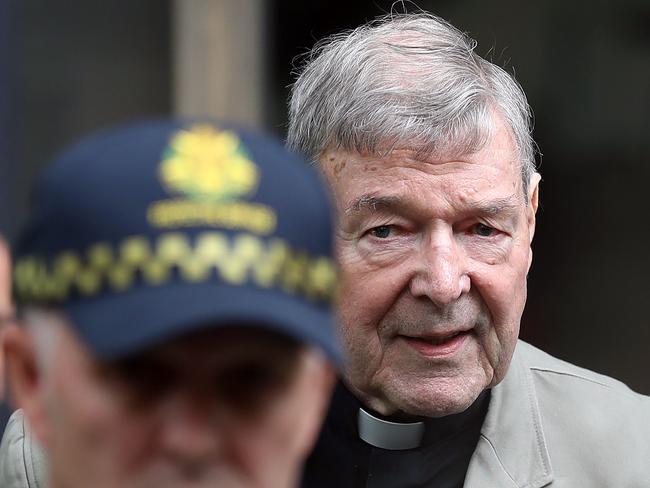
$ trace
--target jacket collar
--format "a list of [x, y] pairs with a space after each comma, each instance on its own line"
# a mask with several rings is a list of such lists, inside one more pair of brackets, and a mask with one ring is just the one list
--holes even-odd
[[483, 425], [477, 447], [471, 459], [464, 486], [466, 488], [477, 488], [489, 486], [528, 488], [541, 488], [552, 482], [553, 474], [544, 434], [534, 383], [530, 370], [525, 363], [522, 352], [526, 345], [519, 340], [510, 366], [505, 378], [501, 383], [493, 388], [487, 415]]

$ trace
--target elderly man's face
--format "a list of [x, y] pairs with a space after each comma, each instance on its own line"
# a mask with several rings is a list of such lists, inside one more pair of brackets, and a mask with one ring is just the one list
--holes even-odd
[[20, 394], [30, 421], [48, 453], [53, 487], [79, 488], [252, 487], [293, 487], [302, 463], [315, 438], [328, 400], [333, 378], [326, 361], [313, 351], [263, 331], [234, 329], [200, 333], [115, 364], [98, 364], [67, 328], [63, 327], [44, 378], [32, 395]]
[[339, 216], [337, 244], [342, 273], [340, 308], [343, 341], [350, 359], [344, 378], [354, 393], [372, 408], [387, 415], [399, 410], [414, 415], [440, 416], [462, 411], [487, 387], [497, 384], [505, 375], [515, 347], [526, 296], [526, 277], [532, 257], [530, 247], [534, 231], [538, 175], [533, 176], [529, 193], [524, 195], [513, 139], [497, 118], [495, 132], [482, 150], [464, 157], [421, 160], [408, 146], [395, 149], [388, 157], [368, 156], [337, 150], [325, 152], [320, 162], [335, 197]]

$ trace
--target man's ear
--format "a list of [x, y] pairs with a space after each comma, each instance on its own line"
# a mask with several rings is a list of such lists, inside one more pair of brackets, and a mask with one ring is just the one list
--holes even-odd
[[33, 338], [25, 328], [12, 323], [5, 328], [2, 338], [2, 348], [4, 352], [13, 407], [22, 409], [32, 430], [41, 444], [46, 445], [48, 440], [48, 427], [47, 429], [44, 384], [41, 371], [37, 362], [36, 350]]
[[536, 217], [536, 213], [538, 208], [539, 198], [539, 187], [541, 179], [541, 175], [539, 173], [535, 172], [530, 178], [529, 182], [527, 200], [528, 198], [528, 213], [527, 217], [529, 230], [529, 242], [532, 242], [535, 233]]
[[[536, 227], [536, 214], [539, 202], [539, 187], [541, 179], [541, 175], [539, 173], [535, 172], [530, 178], [529, 182], [527, 200], [527, 222], [529, 234], [529, 248], [532, 243]], [[532, 248], [529, 251], [527, 272], [529, 271], [532, 264], [533, 255]]]

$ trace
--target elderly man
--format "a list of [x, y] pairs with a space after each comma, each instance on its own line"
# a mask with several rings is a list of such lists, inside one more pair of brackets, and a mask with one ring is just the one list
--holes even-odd
[[329, 184], [338, 210], [336, 240], [342, 273], [340, 311], [342, 338], [349, 360], [316, 448], [308, 462], [302, 485], [306, 487], [574, 487], [650, 487], [650, 400], [629, 390], [622, 383], [558, 360], [517, 339], [526, 296], [526, 281], [531, 262], [540, 177], [535, 170], [529, 106], [520, 86], [503, 70], [473, 53], [475, 42], [440, 18], [422, 14], [387, 17], [318, 44], [292, 88], [288, 144], [316, 161]]
[[[203, 122], [172, 123], [163, 121], [139, 124], [91, 136], [61, 157], [44, 175], [36, 189], [34, 213], [16, 251], [14, 286], [21, 324], [7, 329], [4, 345], [15, 402], [22, 408], [8, 425], [0, 458], [1, 487], [97, 488], [234, 487], [276, 488], [296, 486], [302, 463], [315, 441], [334, 381], [332, 362], [339, 359], [331, 324], [330, 306], [337, 283], [330, 251], [331, 231], [327, 197], [317, 175], [276, 141], [241, 130]], [[39, 446], [48, 454], [46, 467]]]

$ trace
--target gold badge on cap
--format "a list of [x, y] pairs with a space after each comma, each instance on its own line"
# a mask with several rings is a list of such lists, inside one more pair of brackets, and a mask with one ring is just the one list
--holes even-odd
[[148, 208], [147, 217], [150, 224], [155, 227], [169, 229], [196, 226], [205, 226], [244, 230], [261, 235], [267, 235], [273, 232], [277, 223], [277, 215], [271, 207], [245, 199], [255, 194], [259, 184], [261, 175], [249, 152], [235, 132], [219, 129], [207, 124], [200, 124], [175, 132], [163, 153], [158, 174], [163, 187], [176, 198], [154, 202]]
[[166, 188], [173, 192], [179, 192], [196, 199], [211, 200], [228, 200], [250, 194], [256, 189], [259, 179], [258, 170], [235, 133], [228, 131], [220, 131], [208, 125], [197, 125], [188, 130], [179, 131], [172, 139], [164, 154], [160, 169], [160, 176]]

